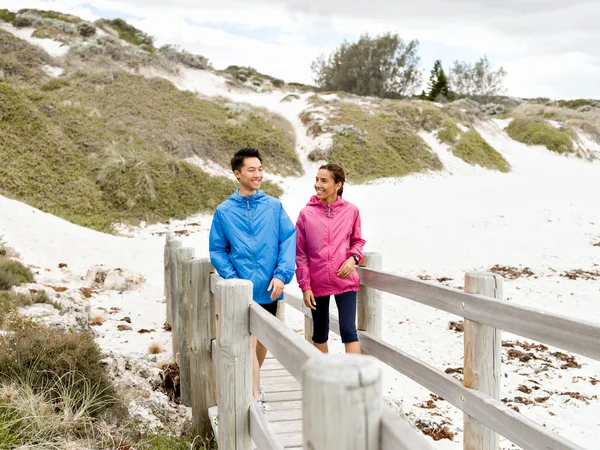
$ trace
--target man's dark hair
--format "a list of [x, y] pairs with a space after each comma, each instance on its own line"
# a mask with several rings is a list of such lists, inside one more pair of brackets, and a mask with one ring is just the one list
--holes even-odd
[[244, 164], [245, 158], [254, 157], [258, 158], [262, 164], [262, 159], [260, 155], [258, 150], [254, 148], [244, 148], [235, 153], [235, 154], [231, 160], [231, 165], [232, 171], [240, 171]]

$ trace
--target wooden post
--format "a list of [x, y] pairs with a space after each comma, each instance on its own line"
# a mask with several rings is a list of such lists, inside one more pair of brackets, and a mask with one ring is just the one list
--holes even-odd
[[[304, 315], [304, 334], [305, 340], [309, 341], [308, 342], [312, 343], [313, 327], [313, 323], [312, 316], [310, 317], [306, 315]], [[302, 307], [305, 308], [307, 307]]]
[[352, 354], [320, 356], [310, 359], [303, 368], [303, 448], [315, 450], [347, 449], [358, 450], [379, 450], [380, 436], [380, 425], [382, 413], [382, 375], [381, 364], [375, 357]]
[[179, 365], [179, 337], [182, 331], [179, 325], [179, 312], [180, 298], [184, 292], [184, 287], [182, 283], [183, 275], [183, 266], [193, 258], [195, 252], [193, 248], [186, 247], [176, 249], [173, 254], [173, 261], [171, 281], [171, 287], [172, 337], [173, 359]]
[[285, 299], [283, 299], [278, 301], [278, 306], [276, 314], [276, 316], [280, 321], [285, 323], [286, 308], [286, 304]]
[[[357, 300], [357, 326], [358, 330], [365, 331], [374, 336], [380, 339], [382, 338], [382, 294], [379, 290], [361, 285]], [[364, 259], [361, 263], [361, 267], [365, 267], [369, 269], [380, 271], [382, 270], [382, 255], [378, 253], [364, 253]]]
[[190, 330], [190, 363], [192, 422], [194, 436], [207, 436], [211, 430], [211, 425], [208, 413], [208, 408], [216, 405], [216, 394], [215, 389], [216, 383], [214, 366], [211, 356], [211, 342], [214, 337], [212, 333], [212, 318], [214, 314], [214, 309], [211, 304], [210, 275], [213, 269], [210, 259], [192, 259], [190, 263], [191, 277]]
[[[475, 389], [491, 397], [496, 400], [500, 400], [501, 359], [502, 341], [501, 330], [481, 324], [477, 322], [465, 319], [464, 324], [464, 387]], [[464, 413], [464, 427], [463, 450], [499, 450], [499, 438], [498, 434]], [[465, 293], [485, 295], [499, 300], [503, 300], [503, 277], [492, 273], [470, 272], [465, 275]]]
[[[186, 406], [191, 406], [191, 385], [190, 362], [190, 311], [192, 294], [191, 289], [191, 259], [195, 255], [193, 248], [189, 258], [178, 262], [181, 266], [181, 272], [182, 276], [179, 285], [181, 289], [178, 299], [178, 306], [177, 310], [178, 314], [178, 335], [179, 347], [178, 351], [179, 355], [178, 361], [180, 377], [181, 403]], [[187, 258], [189, 254], [183, 254], [181, 258]]]
[[164, 272], [165, 296], [167, 313], [166, 318], [166, 324], [172, 327], [172, 291], [171, 284], [173, 277], [172, 273], [174, 261], [174, 251], [182, 247], [182, 241], [174, 238], [173, 233], [167, 234], [164, 253], [164, 264], [165, 268]]
[[252, 444], [249, 432], [249, 410], [252, 400], [252, 369], [251, 336], [249, 330], [249, 306], [252, 299], [253, 287], [251, 281], [236, 279], [221, 281], [217, 287], [216, 300], [216, 342], [217, 358], [216, 362], [219, 433], [218, 442], [220, 448], [227, 450], [251, 450]]

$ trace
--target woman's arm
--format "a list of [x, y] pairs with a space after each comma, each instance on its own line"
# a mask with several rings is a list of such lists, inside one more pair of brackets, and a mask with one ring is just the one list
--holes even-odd
[[307, 244], [304, 217], [303, 213], [301, 211], [296, 226], [297, 237], [296, 242], [296, 278], [300, 288], [303, 292], [307, 290], [311, 290], [309, 265], [308, 248]]

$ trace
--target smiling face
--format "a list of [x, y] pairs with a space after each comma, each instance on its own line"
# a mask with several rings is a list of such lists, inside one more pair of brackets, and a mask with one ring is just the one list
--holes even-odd
[[317, 174], [316, 180], [314, 185], [317, 197], [321, 202], [326, 204], [333, 203], [337, 200], [338, 191], [342, 186], [341, 182], [336, 183], [333, 174], [329, 171], [325, 169], [320, 169]]
[[244, 164], [240, 170], [233, 171], [236, 177], [237, 177], [240, 184], [240, 193], [246, 195], [254, 194], [260, 188], [263, 177], [263, 172], [262, 165], [259, 159], [255, 157], [248, 157], [244, 159]]

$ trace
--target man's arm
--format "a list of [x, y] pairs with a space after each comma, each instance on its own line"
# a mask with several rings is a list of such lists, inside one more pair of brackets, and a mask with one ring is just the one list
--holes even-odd
[[209, 249], [211, 262], [220, 276], [225, 279], [239, 278], [230, 258], [230, 243], [226, 236], [223, 228], [219, 211], [217, 210], [214, 215], [210, 231], [209, 240]]
[[279, 221], [279, 244], [277, 264], [273, 277], [283, 281], [284, 284], [288, 284], [292, 279], [294, 274], [296, 253], [296, 230], [294, 225], [285, 211], [282, 205], [281, 206]]

